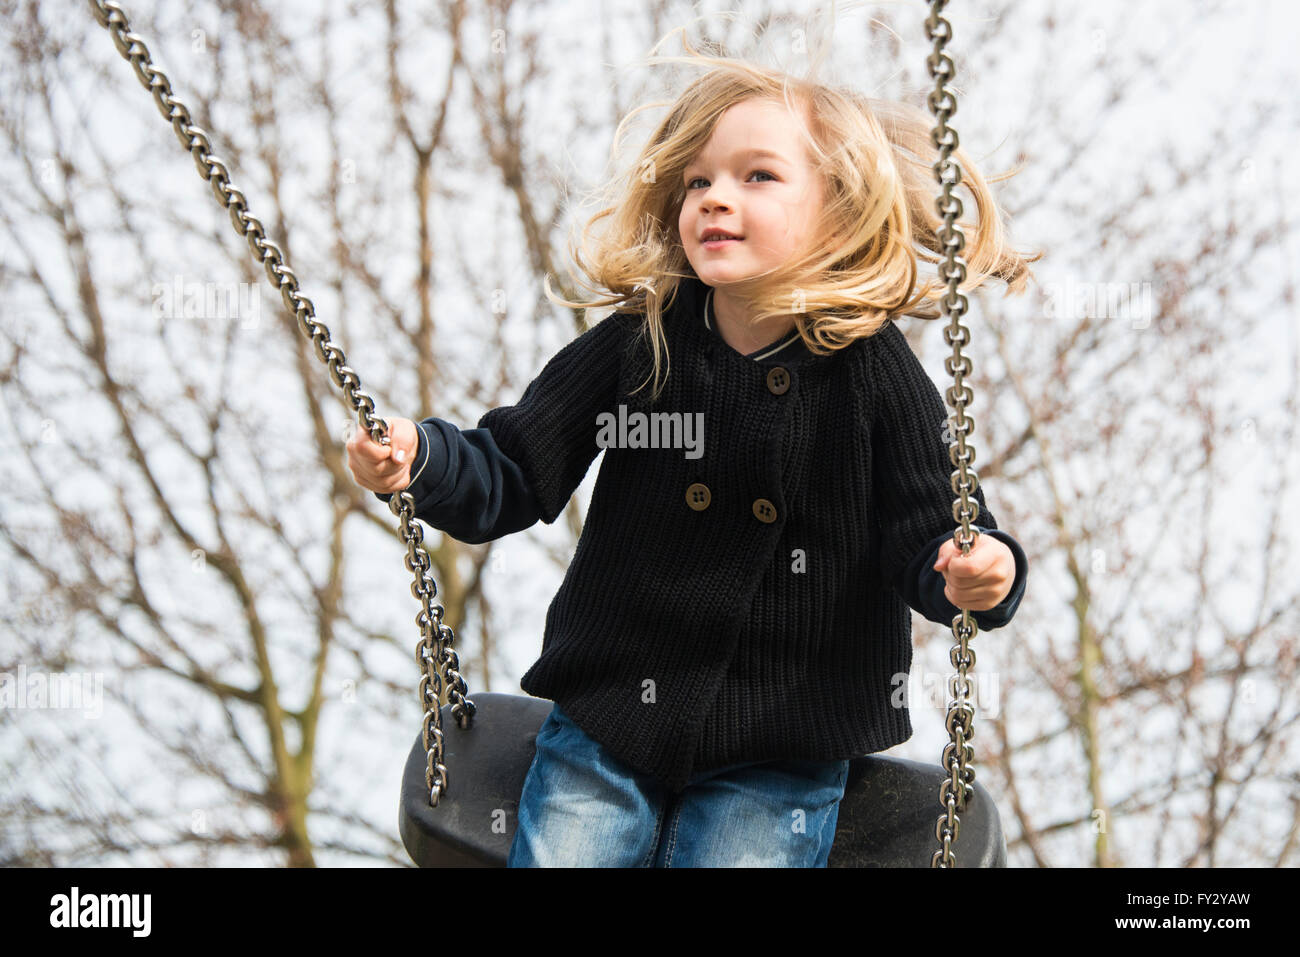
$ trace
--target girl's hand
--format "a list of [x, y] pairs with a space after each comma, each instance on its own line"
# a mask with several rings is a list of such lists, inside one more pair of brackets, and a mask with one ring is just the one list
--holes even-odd
[[349, 467], [357, 484], [373, 492], [384, 494], [400, 492], [410, 484], [410, 470], [418, 445], [417, 425], [411, 420], [404, 418], [389, 418], [389, 445], [385, 446], [374, 441], [367, 432], [358, 425], [347, 445]]
[[979, 533], [967, 556], [962, 554], [951, 538], [942, 545], [934, 569], [942, 573], [947, 584], [944, 590], [945, 597], [957, 608], [975, 611], [985, 611], [993, 608], [1006, 598], [1015, 579], [1015, 557], [1008, 546], [987, 533]]

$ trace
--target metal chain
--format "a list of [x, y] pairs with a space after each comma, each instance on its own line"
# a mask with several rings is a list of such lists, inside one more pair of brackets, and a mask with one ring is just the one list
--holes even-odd
[[[229, 211], [233, 226], [247, 241], [254, 256], [264, 267], [269, 280], [280, 292], [285, 307], [296, 316], [300, 330], [312, 341], [320, 358], [358, 416], [358, 422], [378, 444], [389, 444], [389, 423], [374, 414], [374, 400], [360, 389], [360, 379], [346, 363], [345, 353], [332, 342], [328, 327], [316, 320], [312, 301], [300, 293], [297, 277], [284, 260], [278, 244], [266, 238], [262, 222], [248, 212], [244, 193], [231, 183], [224, 163], [211, 151], [206, 131], [192, 124], [189, 109], [173, 96], [169, 78], [153, 65], [144, 39], [129, 30], [128, 18], [119, 3], [108, 0], [88, 0], [97, 21], [110, 32], [120, 55], [129, 61], [142, 85], [151, 92], [162, 116], [170, 122], [183, 147], [192, 154], [200, 176], [208, 180], [218, 201]], [[416, 664], [424, 672], [417, 688], [423, 716], [423, 744], [427, 752], [426, 777], [430, 806], [435, 807], [448, 788], [448, 774], [444, 762], [440, 703], [444, 680], [458, 726], [468, 728], [475, 712], [453, 645], [455, 632], [443, 622], [444, 607], [436, 601], [437, 585], [429, 574], [430, 562], [420, 525], [414, 521], [414, 499], [407, 490], [391, 495], [389, 510], [400, 519], [400, 536], [407, 546], [406, 566], [415, 576], [410, 590], [422, 606], [415, 619], [422, 636], [415, 649]]]
[[[955, 470], [951, 476], [954, 494], [953, 515], [959, 526], [954, 532], [954, 544], [967, 556], [979, 533], [970, 524], [978, 515], [978, 504], [974, 499], [979, 479], [972, 467], [976, 450], [966, 442], [975, 425], [964, 409], [974, 396], [963, 380], [972, 370], [970, 359], [962, 354], [962, 346], [969, 343], [969, 329], [960, 322], [969, 302], [958, 290], [966, 275], [966, 266], [960, 255], [966, 240], [956, 222], [964, 207], [953, 191], [961, 183], [962, 171], [951, 155], [959, 144], [957, 133], [946, 122], [957, 110], [955, 94], [945, 86], [955, 74], [953, 62], [943, 49], [952, 36], [951, 24], [940, 15], [947, 0], [930, 0], [930, 14], [925, 23], [927, 35], [934, 45], [926, 64], [935, 83], [927, 102], [937, 121], [930, 137], [940, 156], [932, 168], [942, 189], [935, 206], [944, 223], [938, 234], [944, 253], [937, 272], [946, 280], [946, 294], [941, 301], [942, 312], [949, 320], [943, 331], [953, 354], [944, 362], [955, 383], [947, 391], [948, 404], [953, 407], [955, 441], [948, 449]], [[948, 680], [949, 698], [946, 725], [951, 741], [945, 748], [941, 762], [950, 774], [940, 785], [939, 800], [944, 811], [936, 822], [936, 836], [941, 846], [932, 856], [931, 867], [956, 867], [952, 844], [959, 834], [959, 810], [964, 812], [967, 799], [973, 796], [974, 768], [972, 747], [974, 710], [967, 670], [975, 666], [975, 654], [969, 643], [979, 631], [967, 608], [952, 620], [952, 631], [957, 643], [950, 649], [950, 659], [957, 673]]]

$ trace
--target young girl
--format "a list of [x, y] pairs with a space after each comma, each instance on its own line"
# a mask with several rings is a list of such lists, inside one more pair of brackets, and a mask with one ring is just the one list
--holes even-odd
[[[348, 449], [355, 480], [384, 499], [408, 489], [420, 519], [464, 542], [481, 543], [558, 517], [600, 450], [606, 451], [574, 558], [547, 614], [541, 655], [520, 681], [525, 692], [554, 701], [524, 785], [508, 866], [826, 866], [851, 757], [890, 748], [912, 736], [904, 691], [912, 658], [910, 608], [945, 626], [965, 607], [985, 631], [1009, 622], [1024, 592], [1028, 560], [977, 495], [979, 537], [966, 558], [956, 548], [946, 406], [893, 320], [943, 293], [936, 281], [917, 288], [917, 250], [937, 247], [926, 115], [728, 59], [681, 93], [599, 218], [613, 217], [608, 234], [573, 255], [588, 277], [614, 295], [568, 306], [622, 306], [555, 354], [514, 405], [492, 409], [465, 432], [441, 418], [391, 420], [391, 446], [378, 446], [359, 428]], [[969, 287], [996, 276], [1019, 292], [1031, 263], [1005, 245], [991, 193], [967, 156], [955, 152], [981, 215], [968, 252]]]

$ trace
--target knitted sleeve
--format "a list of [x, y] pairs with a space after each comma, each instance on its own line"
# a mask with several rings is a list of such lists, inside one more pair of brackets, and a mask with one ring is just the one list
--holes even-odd
[[[902, 331], [891, 321], [876, 334], [876, 348], [871, 350], [874, 405], [872, 428], [873, 518], [882, 578], [902, 594], [907, 588], [902, 578], [910, 562], [941, 534], [954, 532], [958, 523], [952, 507], [956, 499], [951, 480], [953, 469], [946, 438], [948, 410], [937, 388], [910, 347]], [[996, 521], [986, 505], [982, 487], [974, 493], [979, 510], [971, 523], [987, 529], [997, 529]]]
[[623, 351], [628, 345], [640, 316], [630, 312], [615, 312], [570, 342], [550, 359], [516, 404], [491, 409], [480, 418], [477, 427], [488, 429], [500, 450], [519, 466], [536, 499], [542, 521], [551, 525], [562, 511], [598, 453], [596, 415], [614, 408]]

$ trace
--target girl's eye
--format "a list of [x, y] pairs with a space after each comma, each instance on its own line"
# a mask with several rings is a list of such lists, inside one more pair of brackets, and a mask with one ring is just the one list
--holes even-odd
[[[777, 178], [774, 175], [764, 170], [756, 170], [750, 175], [760, 175], [767, 176], [774, 180]], [[688, 190], [694, 188], [694, 184], [703, 180], [703, 177], [697, 177], [687, 182], [686, 187]]]

